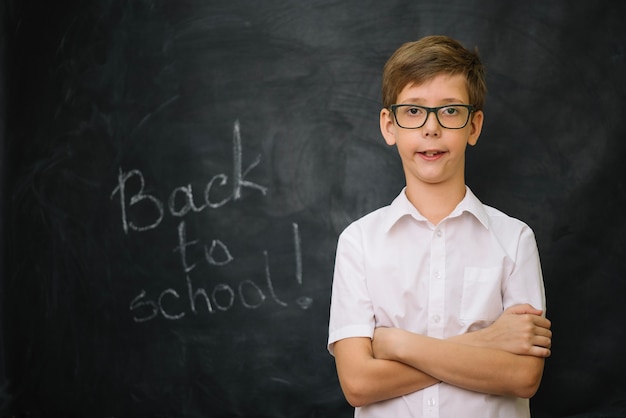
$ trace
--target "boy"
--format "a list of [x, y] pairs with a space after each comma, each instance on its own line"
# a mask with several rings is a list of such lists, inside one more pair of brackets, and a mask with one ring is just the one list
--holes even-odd
[[475, 145], [482, 130], [485, 92], [484, 69], [478, 56], [446, 36], [432, 36], [401, 46], [386, 63], [383, 74], [383, 108], [380, 113], [380, 129], [387, 144], [398, 147], [407, 185], [390, 205], [375, 211], [348, 226], [339, 237], [331, 302], [328, 348], [335, 357], [339, 380], [348, 402], [355, 407], [355, 417], [502, 417], [530, 417], [528, 399], [535, 394], [542, 376], [545, 357], [550, 356], [551, 338], [550, 323], [544, 316], [545, 300], [542, 276], [534, 234], [527, 225], [481, 203], [464, 183], [465, 146]]

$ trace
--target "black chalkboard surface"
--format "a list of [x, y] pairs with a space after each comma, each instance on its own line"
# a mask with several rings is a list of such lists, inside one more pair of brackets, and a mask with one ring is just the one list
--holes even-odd
[[488, 69], [487, 121], [477, 148], [468, 151], [467, 183], [483, 201], [527, 222], [535, 229], [542, 259], [555, 347], [538, 394], [531, 402], [534, 417], [626, 417], [626, 361], [623, 354], [626, 282], [624, 139], [626, 8], [621, 3], [457, 1], [446, 2], [278, 1], [119, 0], [55, 2], [6, 0], [3, 5], [2, 69], [4, 84], [2, 146], [2, 235], [0, 411], [6, 416], [147, 417], [350, 417], [353, 413], [340, 392], [332, 358], [326, 350], [328, 312], [336, 238], [349, 222], [391, 201], [403, 187], [403, 175], [395, 150], [384, 145], [378, 130], [380, 75], [385, 60], [401, 43], [434, 33], [445, 33], [479, 49]]

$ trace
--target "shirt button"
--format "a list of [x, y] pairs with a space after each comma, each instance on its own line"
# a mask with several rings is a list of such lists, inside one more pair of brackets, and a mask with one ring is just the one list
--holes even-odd
[[436, 401], [434, 398], [429, 398], [427, 402], [427, 405], [431, 407], [435, 406], [437, 402]]
[[443, 236], [442, 235], [442, 231], [441, 230], [437, 230], [436, 235], [439, 237]]
[[433, 322], [438, 323], [439, 323], [441, 319], [439, 315], [434, 315], [432, 318]]
[[441, 277], [441, 273], [440, 272], [436, 272], [435, 274], [435, 278], [438, 279], [442, 278]]

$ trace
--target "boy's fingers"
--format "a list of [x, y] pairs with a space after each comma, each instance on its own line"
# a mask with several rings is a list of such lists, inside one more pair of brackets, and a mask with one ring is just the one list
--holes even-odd
[[551, 321], [544, 317], [539, 316], [535, 316], [533, 319], [534, 324], [538, 326], [543, 328], [550, 329], [551, 327]]
[[508, 312], [516, 314], [529, 314], [536, 315], [538, 316], [542, 314], [542, 311], [534, 308], [532, 305], [528, 304], [520, 304], [509, 307], [507, 310]]
[[542, 348], [549, 349], [551, 348], [551, 338], [538, 336], [533, 341], [534, 346]]
[[530, 354], [536, 357], [546, 358], [551, 356], [551, 351], [549, 348], [533, 347]]

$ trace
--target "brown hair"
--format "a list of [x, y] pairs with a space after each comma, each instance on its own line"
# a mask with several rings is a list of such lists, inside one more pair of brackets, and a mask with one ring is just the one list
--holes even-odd
[[467, 80], [467, 87], [470, 103], [475, 106], [476, 110], [482, 110], [486, 96], [485, 69], [480, 60], [477, 49], [472, 52], [468, 50], [457, 41], [446, 36], [428, 36], [417, 41], [406, 43], [396, 50], [386, 63], [383, 71], [382, 92], [383, 106], [388, 109], [395, 101], [402, 90], [409, 84], [420, 84], [431, 79], [440, 74], [464, 74]]

